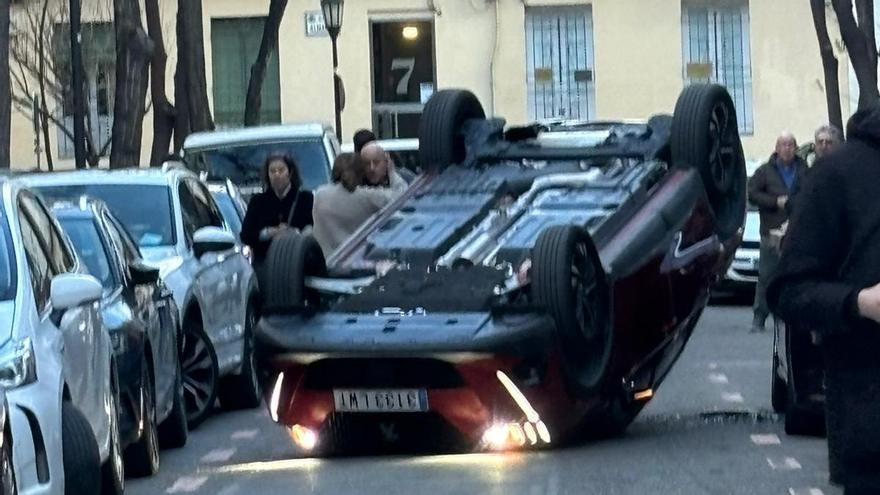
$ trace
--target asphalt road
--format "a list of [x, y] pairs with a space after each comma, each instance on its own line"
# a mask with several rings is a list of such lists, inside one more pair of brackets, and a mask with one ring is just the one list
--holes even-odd
[[272, 423], [264, 409], [216, 415], [191, 434], [187, 448], [162, 452], [160, 473], [151, 479], [128, 480], [127, 493], [150, 495], [169, 493], [228, 495], [268, 495], [297, 493], [444, 494], [479, 493], [512, 495], [521, 494], [791, 494], [798, 495], [841, 494], [840, 490], [829, 485], [825, 440], [785, 436], [780, 419], [770, 412], [770, 367], [771, 333], [749, 334], [750, 308], [731, 306], [709, 307], [684, 353], [654, 398], [622, 438], [555, 450], [534, 453], [358, 457], [323, 460], [297, 459], [285, 431]]

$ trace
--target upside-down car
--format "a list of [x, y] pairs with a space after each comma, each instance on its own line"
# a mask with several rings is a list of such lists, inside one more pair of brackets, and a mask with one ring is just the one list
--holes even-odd
[[725, 88], [713, 84], [687, 87], [679, 97], [673, 115], [657, 115], [645, 122], [554, 122], [506, 128], [502, 119], [486, 118], [475, 95], [463, 90], [440, 90], [428, 101], [420, 123], [420, 160], [425, 170], [404, 194], [375, 215], [326, 259], [311, 236], [294, 234], [276, 238], [268, 253], [262, 318], [256, 335], [263, 365], [275, 372], [267, 403], [272, 417], [286, 427], [297, 446], [314, 455], [355, 447], [372, 449], [409, 441], [477, 450], [540, 447], [584, 436], [607, 436], [621, 433], [653, 395], [682, 350], [705, 307], [712, 285], [725, 273], [741, 238], [745, 207], [745, 168], [734, 106]]

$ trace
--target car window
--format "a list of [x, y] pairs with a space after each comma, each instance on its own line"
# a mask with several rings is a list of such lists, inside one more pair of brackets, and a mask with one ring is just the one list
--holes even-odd
[[216, 205], [207, 189], [202, 184], [192, 180], [186, 180], [185, 184], [190, 191], [194, 200], [195, 209], [198, 213], [198, 228], [212, 226], [220, 228], [224, 228], [224, 221], [222, 215]]
[[23, 246], [30, 274], [30, 280], [33, 290], [37, 308], [41, 312], [47, 305], [49, 301], [51, 280], [54, 274], [50, 266], [48, 254], [38, 236], [35, 226], [23, 209], [20, 209], [18, 217], [20, 225]]
[[99, 234], [98, 227], [94, 219], [90, 218], [60, 218], [61, 222], [76, 250], [91, 275], [98, 279], [106, 290], [113, 290], [121, 284], [113, 270], [111, 263], [115, 263], [110, 256], [107, 247]]
[[15, 298], [16, 283], [15, 254], [13, 249], [8, 218], [3, 208], [0, 208], [0, 300], [9, 300]]
[[36, 197], [24, 192], [20, 197], [20, 206], [31, 221], [46, 249], [50, 263], [55, 273], [66, 273], [72, 271], [74, 267], [74, 258], [68, 245], [65, 241], [63, 235], [58, 229], [56, 225], [43, 205]]
[[81, 184], [79, 185], [51, 186], [39, 186], [35, 188], [44, 198], [77, 201], [81, 196], [85, 195], [103, 200], [141, 247], [170, 246], [177, 244], [170, 191], [166, 185], [146, 184]]
[[186, 152], [186, 161], [189, 168], [197, 172], [207, 172], [208, 181], [224, 181], [228, 178], [234, 183], [240, 186], [262, 186], [262, 172], [267, 156], [279, 154], [292, 156], [297, 164], [304, 188], [313, 190], [329, 181], [330, 164], [322, 137], [315, 137], [288, 141], [247, 145], [233, 145], [211, 149]]
[[192, 238], [196, 230], [198, 230], [200, 222], [199, 217], [199, 211], [195, 199], [188, 188], [182, 182], [178, 184], [178, 192], [183, 223], [184, 232], [186, 239], [188, 245], [192, 243]]
[[105, 212], [102, 216], [106, 227], [111, 239], [118, 247], [122, 255], [126, 270], [128, 266], [135, 261], [140, 259], [141, 255], [139, 250], [125, 229], [111, 216]]
[[237, 234], [241, 233], [241, 226], [242, 218], [234, 202], [233, 198], [224, 192], [214, 192], [212, 195], [221, 211], [226, 223], [233, 232]]

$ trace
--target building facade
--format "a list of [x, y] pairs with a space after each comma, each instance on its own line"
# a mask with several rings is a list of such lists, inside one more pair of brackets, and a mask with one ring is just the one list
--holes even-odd
[[[349, 141], [354, 130], [368, 126], [384, 137], [414, 137], [423, 104], [436, 89], [459, 87], [474, 91], [488, 112], [515, 124], [540, 119], [630, 119], [671, 112], [680, 91], [687, 82], [712, 81], [726, 85], [734, 98], [747, 159], [759, 160], [769, 155], [779, 132], [790, 129], [802, 141], [812, 140], [812, 131], [827, 120], [821, 64], [808, 1], [794, 0], [441, 0], [347, 0], [338, 44], [339, 74], [344, 84], [345, 106], [342, 116], [342, 141]], [[266, 123], [314, 121], [334, 122], [331, 43], [322, 26], [319, 0], [291, 0], [283, 19], [276, 54], [269, 63], [263, 94], [262, 121]], [[217, 126], [240, 126], [250, 68], [259, 47], [268, 0], [203, 0], [208, 91]], [[112, 113], [112, 61], [108, 66], [100, 35], [95, 35], [95, 60], [87, 61], [87, 82], [94, 133], [104, 136]], [[34, 127], [24, 114], [13, 115], [12, 159], [14, 166], [35, 166]], [[173, 91], [175, 1], [161, 1], [169, 63], [167, 88]], [[70, 144], [62, 132], [52, 131], [49, 146], [64, 165], [70, 165]], [[107, 31], [101, 0], [87, 0], [95, 5], [85, 8], [86, 21], [98, 32]], [[151, 116], [144, 120], [143, 164], [147, 161], [152, 137]], [[850, 102], [849, 72], [841, 63], [841, 99]], [[61, 102], [50, 102], [50, 109], [64, 121], [68, 109]]]

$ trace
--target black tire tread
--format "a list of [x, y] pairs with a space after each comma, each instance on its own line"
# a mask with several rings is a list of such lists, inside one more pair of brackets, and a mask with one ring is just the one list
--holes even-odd
[[101, 470], [99, 449], [93, 430], [84, 415], [70, 401], [63, 401], [61, 413], [65, 495], [92, 495], [100, 491], [101, 483]]
[[[243, 336], [244, 342], [242, 372], [235, 375], [231, 375], [221, 378], [218, 394], [221, 406], [225, 409], [230, 410], [251, 409], [260, 405], [262, 396], [259, 384], [255, 389], [249, 377], [252, 373], [256, 374], [257, 370], [251, 368], [252, 360], [248, 359], [248, 355], [255, 352], [251, 342], [254, 329], [250, 328], [251, 324], [250, 316], [255, 309], [251, 304], [247, 309], [245, 334]], [[256, 382], [259, 383], [259, 375]]]
[[458, 89], [447, 89], [436, 92], [427, 103], [420, 119], [419, 132], [420, 145], [419, 150], [419, 159], [423, 167], [430, 170], [441, 170], [450, 165], [460, 162], [464, 157], [462, 152], [464, 148], [463, 139], [459, 134], [463, 123], [470, 119], [485, 119], [485, 112], [475, 95], [469, 91]]

